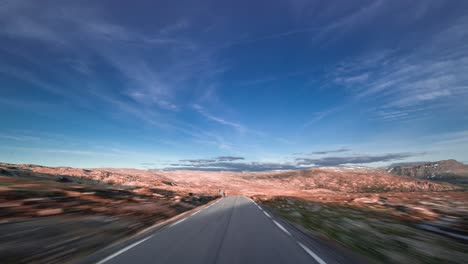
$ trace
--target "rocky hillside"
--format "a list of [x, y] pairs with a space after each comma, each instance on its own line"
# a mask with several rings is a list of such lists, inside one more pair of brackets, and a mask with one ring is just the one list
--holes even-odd
[[[217, 172], [195, 171], [152, 171], [132, 169], [114, 169], [110, 168], [86, 169], [0, 163], [0, 233], [9, 235], [0, 236], [0, 259], [7, 263], [65, 263], [81, 255], [88, 254], [117, 240], [134, 234], [156, 223], [212, 201], [222, 189], [229, 195], [244, 195], [265, 201], [272, 200], [270, 207], [277, 208], [294, 222], [311, 223], [312, 230], [323, 230], [331, 238], [340, 233], [340, 241], [359, 245], [379, 254], [393, 254], [404, 262], [425, 263], [430, 256], [419, 261], [411, 261], [403, 257], [420, 255], [419, 246], [425, 238], [432, 247], [434, 240], [439, 246], [438, 252], [447, 252], [446, 260], [463, 251], [465, 245], [453, 247], [452, 236], [466, 236], [467, 192], [460, 191], [462, 187], [447, 183], [390, 174], [383, 170], [364, 167], [333, 167], [274, 172]], [[396, 226], [409, 236], [402, 239], [394, 235]], [[416, 249], [408, 251], [412, 244], [411, 237], [417, 237]], [[409, 227], [400, 225], [405, 221], [420, 221]], [[433, 234], [415, 227], [419, 222]], [[396, 221], [389, 222], [392, 216]]]
[[424, 162], [404, 164], [398, 164], [390, 166], [384, 169], [389, 173], [404, 176], [408, 176], [414, 178], [435, 180], [442, 181], [446, 181], [456, 183], [463, 183], [468, 184], [468, 166], [462, 163], [455, 160], [442, 160], [444, 161], [428, 162]]
[[231, 195], [254, 195], [258, 194], [271, 195], [303, 195], [316, 190], [325, 190], [334, 192], [355, 193], [396, 192], [427, 192], [456, 190], [460, 187], [445, 183], [438, 183], [422, 179], [416, 179], [409, 177], [403, 177], [387, 173], [376, 169], [356, 167], [341, 167], [319, 168], [278, 172], [216, 172], [194, 171], [150, 171], [131, 169], [80, 169], [64, 167], [56, 167], [56, 168], [31, 165], [0, 164], [0, 174], [34, 180], [52, 179], [61, 182], [87, 183], [150, 188], [160, 188], [172, 191], [185, 193], [191, 192], [215, 195], [220, 190], [225, 190]]
[[87, 255], [116, 241], [133, 235], [174, 216], [212, 201], [217, 197], [196, 193], [189, 189], [183, 191], [169, 190], [174, 186], [144, 171], [109, 169], [78, 169], [61, 167], [54, 168], [32, 165], [19, 165], [0, 163], [0, 234], [0, 263], [68, 263], [82, 256]]
[[61, 182], [69, 182], [91, 184], [102, 184], [128, 186], [147, 187], [156, 187], [164, 185], [166, 181], [163, 176], [156, 177], [155, 173], [143, 170], [103, 168], [95, 169], [86, 169], [66, 167], [49, 167], [36, 165], [22, 164], [14, 164], [0, 163], [0, 175], [11, 176], [19, 178], [34, 180], [50, 180], [50, 179]]
[[361, 192], [373, 193], [386, 192], [418, 192], [447, 191], [456, 189], [454, 185], [437, 183], [424, 180], [416, 180], [409, 177], [398, 177], [394, 175], [371, 170], [356, 169], [348, 168], [315, 168], [312, 169], [274, 173], [257, 174], [244, 177], [251, 177], [251, 182], [261, 182], [273, 184], [284, 189], [308, 190], [319, 189], [323, 189], [338, 192], [354, 193]]

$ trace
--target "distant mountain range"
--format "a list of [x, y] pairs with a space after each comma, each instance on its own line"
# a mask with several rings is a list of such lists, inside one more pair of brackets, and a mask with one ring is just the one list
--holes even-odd
[[388, 173], [416, 178], [450, 182], [453, 183], [459, 183], [468, 184], [468, 165], [465, 164], [452, 159], [448, 160], [445, 160], [433, 162], [423, 162], [405, 163], [393, 164], [383, 169]]

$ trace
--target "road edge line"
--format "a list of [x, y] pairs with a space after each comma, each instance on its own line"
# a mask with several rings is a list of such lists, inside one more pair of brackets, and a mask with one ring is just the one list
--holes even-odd
[[[97, 257], [100, 255], [109, 256], [109, 254], [104, 254], [108, 251], [110, 251], [115, 247], [119, 248], [121, 245], [126, 243], [139, 237], [151, 234], [150, 237], [154, 236], [158, 232], [169, 226], [171, 222], [173, 222], [180, 218], [185, 217], [185, 218], [189, 215], [194, 211], [197, 213], [205, 209], [209, 206], [215, 202], [210, 201], [209, 203], [199, 206], [187, 211], [177, 215], [171, 217], [139, 231], [127, 237], [124, 237], [113, 242], [109, 245], [87, 255], [80, 258], [72, 259], [69, 262], [73, 264], [77, 264], [96, 263], [95, 261], [101, 259]], [[223, 197], [217, 199], [217, 201], [223, 199]]]
[[277, 221], [273, 220], [272, 220], [276, 226], [282, 230], [284, 232], [290, 236], [292, 236], [292, 234], [284, 227], [279, 223]]
[[172, 227], [186, 220], [188, 218], [184, 218], [180, 220], [179, 220], [176, 222], [171, 224], [169, 227]]
[[320, 264], [327, 264], [327, 263], [311, 250], [303, 244], [301, 242], [297, 241], [298, 245], [311, 256]]
[[96, 263], [97, 264], [101, 264], [106, 262], [119, 255], [136, 246], [140, 244], [153, 237], [155, 235], [152, 235], [150, 236], [132, 244], [124, 248], [109, 256]]

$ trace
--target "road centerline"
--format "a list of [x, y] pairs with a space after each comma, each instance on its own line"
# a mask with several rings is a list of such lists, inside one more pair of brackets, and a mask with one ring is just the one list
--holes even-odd
[[[120, 264], [131, 263], [135, 260], [139, 263], [153, 263], [156, 257], [164, 263], [192, 263], [196, 264], [213, 263], [232, 263], [232, 258], [237, 259], [243, 263], [299, 263], [303, 264], [312, 262], [322, 264], [326, 264], [320, 257], [304, 245], [299, 242], [294, 236], [293, 230], [289, 231], [283, 223], [258, 205], [255, 205], [265, 214], [266, 218], [253, 207], [248, 205], [241, 197], [236, 196], [223, 199], [222, 203], [212, 203], [211, 210], [193, 212], [192, 216], [200, 212], [200, 218], [189, 219], [191, 215], [180, 218], [157, 236], [153, 234], [153, 239], [147, 241], [151, 236], [124, 248], [102, 260], [97, 264]], [[240, 254], [233, 249], [239, 247], [240, 244], [245, 245], [245, 255]], [[283, 251], [288, 253], [278, 255], [270, 254], [268, 248], [274, 248], [278, 251]], [[270, 246], [256, 248], [258, 242]], [[179, 243], [181, 247], [172, 247], [173, 243]], [[184, 221], [184, 223], [175, 228], [170, 228]], [[274, 229], [279, 228], [281, 232]], [[192, 247], [196, 244], [197, 248]]]

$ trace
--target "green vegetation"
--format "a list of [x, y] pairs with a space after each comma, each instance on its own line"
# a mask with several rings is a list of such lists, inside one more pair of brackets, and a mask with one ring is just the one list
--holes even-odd
[[417, 228], [417, 223], [401, 219], [388, 214], [385, 210], [369, 210], [358, 208], [313, 203], [289, 198], [278, 198], [264, 203], [282, 217], [294, 223], [299, 224], [315, 234], [325, 236], [337, 241], [341, 244], [354, 250], [380, 263], [466, 263], [468, 256], [465, 244], [443, 236], [422, 230]]

